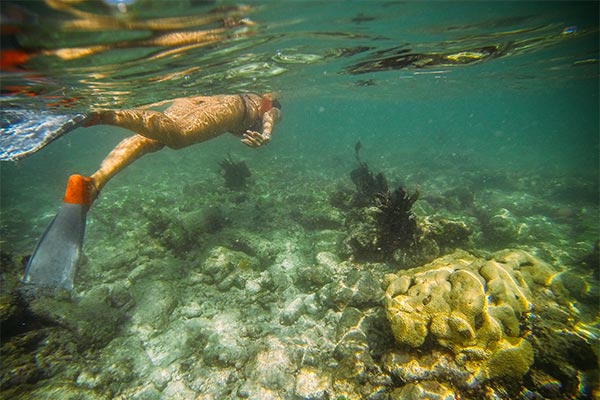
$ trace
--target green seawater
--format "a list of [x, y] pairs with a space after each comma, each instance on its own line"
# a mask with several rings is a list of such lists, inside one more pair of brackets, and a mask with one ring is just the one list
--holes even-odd
[[[353, 227], [349, 212], [331, 204], [336, 193], [356, 190], [349, 173], [357, 167], [355, 144], [361, 142], [360, 157], [374, 173], [382, 172], [391, 186], [421, 192], [413, 210], [420, 225], [433, 216], [464, 222], [471, 232], [468, 241], [440, 249], [438, 257], [461, 248], [483, 258], [506, 248], [524, 250], [570, 276], [562, 281], [571, 295], [560, 328], [574, 337], [572, 350], [596, 355], [591, 361], [565, 357], [561, 368], [537, 357], [528, 373], [511, 384], [486, 383], [498, 398], [595, 398], [598, 394], [598, 263], [600, 155], [598, 2], [480, 2], [296, 1], [248, 2], [241, 8], [234, 2], [159, 1], [79, 2], [53, 7], [51, 2], [2, 2], [3, 25], [2, 50], [19, 49], [32, 54], [26, 62], [2, 70], [0, 107], [72, 112], [133, 107], [171, 98], [228, 93], [276, 91], [281, 97], [283, 117], [267, 147], [251, 150], [231, 134], [177, 151], [168, 149], [143, 157], [111, 180], [89, 212], [83, 262], [70, 300], [39, 300], [23, 320], [3, 310], [3, 343], [2, 391], [11, 398], [278, 398], [411, 398], [401, 389], [411, 381], [386, 370], [385, 357], [395, 346], [383, 309], [382, 297], [348, 301], [342, 289], [370, 278], [367, 292], [385, 289], [383, 275], [416, 266], [392, 258], [383, 262], [357, 260], [347, 240]], [[23, 264], [58, 208], [69, 174], [92, 174], [111, 149], [131, 132], [111, 127], [79, 128], [23, 160], [0, 164], [0, 244], [2, 252], [3, 295], [10, 297]], [[367, 351], [373, 361], [360, 377], [340, 368], [350, 350], [337, 350], [354, 311], [365, 314]], [[245, 191], [225, 189], [219, 163], [228, 156], [246, 163], [252, 174]], [[170, 33], [186, 33], [219, 28], [218, 41], [159, 44], [156, 39]], [[456, 396], [486, 398], [491, 392], [437, 377]], [[99, 48], [103, 49], [66, 60], [58, 50]], [[59, 323], [34, 324], [36, 314]], [[591, 334], [575, 329], [577, 317]], [[9, 327], [15, 321], [33, 328]]]

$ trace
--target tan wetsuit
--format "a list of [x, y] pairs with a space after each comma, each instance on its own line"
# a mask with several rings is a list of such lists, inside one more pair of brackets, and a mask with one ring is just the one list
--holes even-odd
[[139, 109], [108, 111], [97, 112], [91, 115], [86, 125], [115, 125], [137, 133], [126, 138], [115, 147], [102, 162], [100, 168], [91, 176], [94, 186], [93, 198], [115, 174], [145, 154], [159, 150], [166, 146], [177, 149], [208, 140], [227, 132], [243, 137], [242, 142], [251, 147], [257, 147], [268, 143], [274, 125], [282, 116], [277, 102], [273, 100], [272, 95], [241, 94], [237, 95], [198, 96], [165, 101], [145, 106]]

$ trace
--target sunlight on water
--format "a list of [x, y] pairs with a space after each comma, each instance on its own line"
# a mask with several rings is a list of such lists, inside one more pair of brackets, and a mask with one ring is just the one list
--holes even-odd
[[[594, 78], [598, 32], [593, 20], [579, 21], [586, 13], [570, 7], [537, 7], [527, 3], [518, 8], [471, 3], [417, 5], [413, 3], [349, 3], [346, 7], [298, 2], [294, 8], [278, 2], [245, 6], [230, 5], [218, 7], [193, 3], [187, 6], [173, 7], [171, 16], [164, 16], [160, 3], [142, 2], [103, 4], [99, 2], [76, 3], [49, 1], [44, 5], [9, 3], [5, 6], [5, 30], [12, 33], [2, 37], [19, 54], [5, 55], [2, 81], [4, 106], [26, 103], [30, 106], [84, 110], [89, 106], [110, 108], [143, 104], [178, 95], [252, 89], [258, 91], [272, 86], [295, 95], [327, 95], [352, 85], [378, 85], [377, 96], [385, 97], [407, 87], [402, 78], [416, 80], [417, 92], [427, 91], [437, 78], [457, 82], [454, 94], [463, 90], [465, 84], [488, 90], [498, 90], [507, 84], [533, 86], [557, 79], [562, 81]], [[36, 15], [50, 6], [41, 26]], [[565, 12], [560, 23], [554, 20], [558, 9]], [[470, 72], [463, 74], [457, 70], [468, 65]], [[445, 20], [447, 6], [453, 10]], [[494, 80], [506, 82], [499, 86]]]

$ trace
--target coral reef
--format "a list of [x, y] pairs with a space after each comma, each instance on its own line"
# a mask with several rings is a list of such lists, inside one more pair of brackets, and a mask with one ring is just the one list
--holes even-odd
[[470, 241], [472, 232], [472, 228], [467, 225], [464, 221], [447, 218], [436, 215], [432, 215], [424, 218], [420, 221], [420, 226], [423, 232], [423, 237], [428, 238], [435, 242], [439, 248], [440, 254], [447, 254], [459, 248], [468, 249], [472, 247]]
[[[383, 173], [373, 174], [369, 169], [367, 163], [360, 159], [361, 143], [357, 142], [355, 149], [355, 157], [359, 166], [351, 172], [351, 179], [355, 186], [355, 191], [338, 190], [331, 195], [330, 203], [346, 213], [345, 224], [348, 232], [345, 243], [351, 253], [358, 261], [396, 262], [408, 267], [420, 265], [457, 248], [469, 248], [472, 230], [462, 221], [438, 216], [423, 218], [419, 221], [414, 211], [414, 206], [420, 195], [419, 189], [410, 195], [402, 185], [391, 191]], [[462, 204], [472, 202], [472, 194], [467, 190], [457, 191], [457, 196]]]
[[[577, 365], [580, 371], [598, 370], [598, 361], [588, 342], [572, 332], [562, 337], [562, 353], [553, 343], [559, 338], [546, 337], [546, 347], [542, 344], [544, 336], [554, 331], [549, 328], [560, 322], [546, 310], [560, 310], [574, 318], [578, 315], [561, 306], [569, 296], [565, 293], [558, 272], [545, 263], [523, 251], [501, 251], [488, 260], [479, 259], [465, 252], [459, 251], [436, 260], [422, 267], [386, 275], [385, 310], [396, 342], [407, 351], [394, 350], [384, 357], [384, 367], [403, 382], [423, 385], [422, 380], [437, 380], [474, 395], [481, 383], [488, 381], [506, 381], [505, 390], [514, 395], [520, 392], [523, 380], [531, 380], [544, 374], [558, 380], [572, 392], [577, 379], [571, 374], [563, 374], [565, 364]], [[573, 352], [587, 354], [576, 361], [569, 355]]]
[[351, 172], [351, 179], [355, 186], [356, 191], [350, 195], [350, 200], [344, 200], [345, 192], [337, 192], [332, 195], [331, 201], [342, 208], [348, 204], [346, 224], [348, 230], [347, 245], [358, 260], [365, 260], [383, 261], [392, 259], [395, 250], [408, 250], [412, 253], [418, 252], [417, 245], [420, 232], [412, 208], [419, 195], [418, 191], [410, 195], [403, 186], [391, 191], [383, 173], [373, 174], [369, 169], [367, 163], [360, 159], [361, 142], [357, 142], [355, 146], [355, 157], [359, 166]]
[[[531, 347], [524, 339], [530, 330], [520, 328], [527, 321], [532, 308], [530, 292], [526, 284], [515, 277], [513, 266], [501, 264], [492, 260], [478, 264], [474, 258], [465, 253], [456, 253], [437, 260], [434, 264], [422, 267], [407, 274], [387, 275], [386, 311], [394, 336], [399, 343], [415, 348], [421, 347], [429, 335], [438, 344], [449, 349], [467, 364], [475, 360], [477, 368], [466, 366], [478, 377], [490, 378], [502, 375], [518, 377], [524, 375], [533, 360]], [[522, 362], [509, 364], [517, 368], [512, 371], [499, 371], [497, 357], [509, 357], [514, 353], [521, 354], [513, 358]]]
[[376, 207], [381, 212], [377, 215], [378, 229], [379, 229], [378, 236], [381, 239], [379, 244], [382, 248], [391, 249], [401, 247], [409, 247], [415, 243], [419, 231], [417, 226], [416, 217], [411, 210], [419, 195], [418, 190], [410, 196], [403, 187], [399, 187], [392, 192], [388, 191], [378, 194], [376, 198]]
[[173, 213], [169, 211], [159, 210], [144, 210], [144, 216], [148, 219], [147, 230], [149, 237], [156, 240], [167, 249], [178, 253], [187, 252], [200, 247], [208, 240], [210, 236], [216, 234], [228, 225], [229, 221], [224, 212], [219, 206], [210, 206], [200, 210], [194, 210], [188, 213], [182, 214]]
[[[594, 242], [597, 238], [596, 209], [588, 204], [574, 210], [546, 196], [548, 179], [536, 193], [530, 180], [489, 170], [483, 183], [460, 167], [455, 174], [429, 170], [430, 165], [407, 163], [400, 167], [407, 187], [420, 187], [423, 194], [410, 208], [419, 233], [415, 245], [395, 248], [383, 263], [374, 257], [362, 262], [348, 243], [348, 228], [363, 222], [362, 239], [366, 250], [377, 233], [380, 214], [375, 193], [365, 205], [353, 204], [358, 189], [318, 170], [267, 157], [261, 161], [264, 173], [241, 193], [213, 185], [217, 174], [198, 176], [197, 168], [168, 170], [170, 180], [143, 174], [127, 185], [128, 174], [120, 175], [90, 211], [84, 262], [79, 271], [75, 290], [71, 296], [43, 296], [28, 304], [17, 296], [23, 256], [33, 247], [32, 224], [42, 230], [53, 210], [33, 221], [6, 215], [3, 240], [0, 321], [2, 325], [0, 396], [10, 398], [156, 399], [161, 398], [361, 399], [426, 398], [503, 399], [595, 399], [600, 394], [598, 359], [598, 282], [594, 280]], [[418, 347], [397, 340], [385, 310], [386, 291], [401, 290], [406, 283], [407, 292], [392, 299], [423, 312], [410, 320], [418, 323], [438, 303], [450, 310], [423, 327], [428, 334], [406, 334]], [[521, 249], [496, 252], [491, 229], [483, 233], [486, 222], [505, 208], [518, 231], [514, 244]], [[337, 183], [343, 187], [326, 200]], [[386, 165], [390, 175], [399, 170]]]
[[91, 399], [102, 398], [87, 388], [73, 385], [78, 373], [72, 366], [86, 363], [86, 354], [103, 348], [114, 339], [127, 319], [127, 312], [135, 305], [126, 289], [119, 284], [98, 286], [80, 298], [72, 298], [70, 294], [63, 291], [25, 288], [20, 285], [21, 268], [12, 261], [12, 256], [3, 260], [2, 273], [3, 284], [0, 299], [0, 320], [2, 324], [2, 368], [0, 376], [1, 397], [16, 398], [36, 397], [34, 388], [40, 383], [55, 376], [63, 376], [63, 382], [56, 382], [36, 395], [44, 397], [53, 392], [58, 398], [69, 392]]
[[218, 164], [221, 168], [220, 172], [224, 179], [225, 187], [232, 190], [243, 190], [247, 184], [247, 179], [251, 176], [251, 172], [244, 161], [234, 161], [229, 153], [227, 157]]

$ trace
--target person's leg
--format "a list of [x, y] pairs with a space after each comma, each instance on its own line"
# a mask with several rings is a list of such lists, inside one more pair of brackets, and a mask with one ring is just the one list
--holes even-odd
[[103, 161], [99, 169], [90, 177], [75, 174], [70, 176], [62, 203], [56, 215], [38, 243], [27, 265], [24, 278], [24, 283], [41, 286], [60, 287], [69, 290], [73, 289], [73, 282], [81, 255], [88, 210], [97, 196], [99, 191], [107, 182], [110, 178], [144, 154], [158, 150], [165, 146], [161, 143], [136, 134], [121, 141], [109, 154]]
[[155, 140], [149, 139], [143, 136], [137, 134], [126, 138], [119, 143], [107, 156], [102, 162], [99, 168], [91, 177], [95, 192], [91, 196], [93, 200], [104, 186], [113, 176], [139, 158], [148, 153], [157, 151], [164, 147], [164, 144]]
[[167, 145], [173, 145], [178, 142], [178, 135], [180, 135], [181, 128], [173, 119], [161, 112], [157, 111], [138, 109], [122, 110], [102, 111], [91, 114], [83, 126], [102, 125], [111, 125], [130, 130], [146, 138], [159, 141]]

